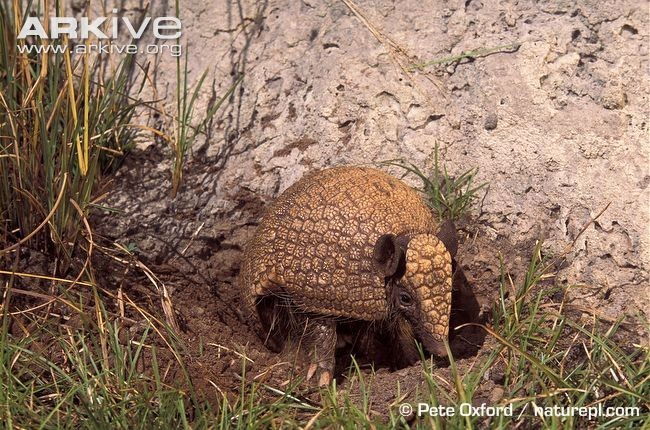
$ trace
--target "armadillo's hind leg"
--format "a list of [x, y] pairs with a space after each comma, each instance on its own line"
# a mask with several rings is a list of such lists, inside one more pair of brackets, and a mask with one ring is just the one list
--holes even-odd
[[336, 322], [330, 319], [306, 318], [304, 327], [303, 346], [307, 352], [311, 363], [307, 375], [307, 380], [309, 380], [316, 374], [319, 386], [327, 386], [331, 381], [334, 373], [336, 342]]

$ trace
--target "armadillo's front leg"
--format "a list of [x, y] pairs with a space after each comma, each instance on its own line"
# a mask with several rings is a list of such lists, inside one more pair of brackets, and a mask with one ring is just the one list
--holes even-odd
[[307, 343], [304, 345], [309, 348], [308, 353], [311, 363], [307, 375], [307, 381], [317, 374], [319, 386], [326, 386], [331, 382], [334, 372], [336, 341], [336, 322], [331, 320], [315, 319], [307, 319], [305, 326], [305, 332]]

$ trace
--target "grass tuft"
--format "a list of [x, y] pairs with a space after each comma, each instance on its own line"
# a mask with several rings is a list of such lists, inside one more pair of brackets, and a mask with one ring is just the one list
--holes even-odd
[[455, 221], [464, 216], [468, 213], [472, 205], [478, 198], [479, 192], [488, 186], [486, 182], [475, 186], [475, 178], [478, 172], [478, 168], [471, 169], [456, 177], [449, 175], [446, 165], [440, 165], [438, 147], [436, 143], [434, 155], [434, 161], [433, 172], [429, 175], [425, 174], [415, 165], [401, 159], [387, 160], [380, 164], [387, 166], [395, 166], [405, 170], [407, 174], [413, 174], [422, 181], [419, 191], [423, 193], [426, 202], [441, 221], [450, 219]]
[[[237, 86], [242, 82], [245, 75], [241, 75], [222, 97], [217, 100], [203, 115], [202, 120], [196, 125], [192, 125], [196, 102], [204, 83], [208, 70], [205, 70], [192, 90], [190, 90], [188, 80], [188, 61], [189, 51], [186, 46], [184, 61], [177, 57], [176, 115], [174, 123], [175, 132], [173, 138], [169, 139], [172, 145], [173, 155], [174, 160], [172, 170], [172, 197], [176, 196], [182, 183], [183, 168], [188, 152], [199, 134], [203, 133], [224, 102], [230, 98]], [[180, 1], [176, 0], [175, 7], [177, 18], [180, 13]]]
[[[132, 87], [129, 75], [134, 56], [127, 56], [116, 66], [110, 78], [95, 80], [104, 60], [103, 55], [94, 56], [89, 53], [74, 58], [70, 52], [67, 39], [17, 39], [17, 34], [24, 18], [30, 14], [31, 3], [15, 1], [0, 4], [0, 257], [23, 245], [55, 254], [61, 262], [61, 273], [67, 268], [74, 252], [79, 234], [84, 227], [82, 221], [93, 204], [101, 200], [100, 186], [103, 180], [129, 148], [136, 132], [129, 124], [138, 104], [128, 94]], [[42, 3], [43, 11], [50, 7], [49, 1]], [[61, 5], [57, 3], [57, 15], [62, 16]], [[39, 53], [35, 48], [50, 48]], [[18, 48], [34, 50], [22, 52]]]
[[[54, 315], [47, 317], [41, 313], [10, 313], [6, 311], [12, 292], [8, 287], [5, 291], [0, 341], [0, 419], [6, 428], [165, 428], [187, 421], [193, 398], [187, 396], [188, 380], [183, 378], [184, 383], [173, 385], [165, 381], [170, 379], [159, 366], [158, 355], [159, 351], [152, 333], [160, 329], [153, 320], [146, 320], [142, 330], [136, 334], [126, 328], [105, 309], [103, 302], [96, 302], [90, 307], [82, 301], [75, 302], [74, 318], [65, 318], [62, 325]], [[92, 317], [95, 311], [100, 312], [97, 320]], [[66, 299], [74, 304], [74, 296]], [[104, 322], [100, 327], [96, 320]], [[176, 369], [183, 376], [182, 369]]]

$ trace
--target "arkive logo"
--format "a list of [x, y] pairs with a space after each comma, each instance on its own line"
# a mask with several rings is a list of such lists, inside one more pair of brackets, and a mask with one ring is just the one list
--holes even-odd
[[[140, 39], [149, 26], [156, 38], [165, 40], [180, 39], [182, 23], [179, 18], [166, 16], [154, 18], [147, 16], [138, 24], [132, 23], [128, 17], [117, 17], [117, 9], [113, 9], [114, 17], [98, 17], [91, 20], [89, 17], [50, 17], [49, 22], [49, 35], [38, 17], [31, 16], [26, 18], [17, 38], [24, 39], [30, 36], [35, 36], [45, 39], [56, 39], [66, 34], [70, 39], [87, 39], [92, 35], [101, 40], [112, 39], [117, 39], [119, 27], [122, 23], [130, 35], [135, 40]], [[108, 29], [99, 29], [107, 21], [109, 22]]]

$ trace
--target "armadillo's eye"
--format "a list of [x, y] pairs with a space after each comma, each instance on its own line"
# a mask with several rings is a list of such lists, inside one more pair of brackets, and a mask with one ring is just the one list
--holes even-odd
[[411, 295], [406, 292], [400, 292], [399, 295], [399, 299], [400, 305], [405, 306], [407, 307], [412, 305], [413, 301]]

